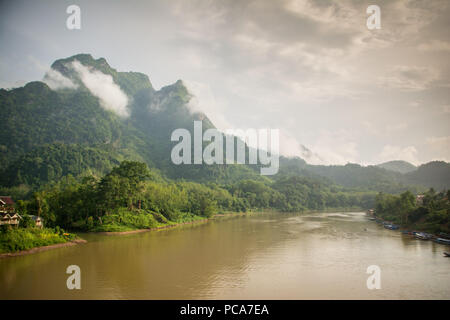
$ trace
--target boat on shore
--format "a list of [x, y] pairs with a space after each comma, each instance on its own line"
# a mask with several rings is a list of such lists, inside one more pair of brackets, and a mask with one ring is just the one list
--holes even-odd
[[432, 237], [428, 234], [421, 232], [417, 232], [415, 233], [414, 234], [415, 238], [422, 240], [430, 240], [431, 238]]
[[446, 257], [450, 257], [450, 252], [444, 252], [444, 256]]
[[440, 238], [436, 238], [434, 241], [437, 243], [450, 245], [450, 240], [448, 239]]
[[440, 238], [444, 238], [442, 239], [450, 240], [450, 234], [442, 232], [440, 232], [436, 235]]
[[[422, 240], [432, 240], [437, 243], [441, 244], [450, 245], [450, 235], [446, 233], [440, 232], [440, 233], [436, 235], [424, 232], [420, 232], [408, 230], [401, 230], [402, 234], [406, 235], [413, 236], [417, 239]], [[370, 217], [369, 220], [374, 221], [379, 224], [383, 225], [384, 228], [391, 230], [398, 230], [400, 227], [396, 225], [391, 222], [382, 220], [378, 217]]]
[[395, 230], [399, 229], [399, 226], [392, 224], [386, 224], [385, 223], [384, 228], [391, 230]]

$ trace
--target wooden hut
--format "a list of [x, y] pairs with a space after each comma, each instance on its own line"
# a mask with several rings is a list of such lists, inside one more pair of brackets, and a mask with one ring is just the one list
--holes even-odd
[[0, 225], [10, 225], [17, 226], [19, 225], [19, 221], [22, 217], [15, 211], [14, 202], [10, 196], [0, 196]]

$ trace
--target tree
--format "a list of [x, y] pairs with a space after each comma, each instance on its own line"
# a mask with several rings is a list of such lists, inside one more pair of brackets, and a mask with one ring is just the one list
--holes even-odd
[[144, 187], [143, 182], [151, 177], [150, 173], [146, 164], [144, 163], [132, 161], [123, 161], [120, 166], [115, 168], [100, 181], [100, 193], [106, 209], [114, 208], [125, 205], [132, 209], [135, 201], [142, 195], [143, 187]]
[[33, 220], [30, 215], [24, 214], [26, 215], [22, 215], [22, 220], [20, 222], [20, 226], [24, 228], [27, 228], [35, 226], [35, 222]]
[[404, 223], [408, 223], [408, 215], [414, 210], [415, 206], [415, 201], [416, 203], [415, 197], [410, 191], [406, 191], [400, 195], [400, 200], [399, 198], [400, 204], [400, 208], [401, 222]]

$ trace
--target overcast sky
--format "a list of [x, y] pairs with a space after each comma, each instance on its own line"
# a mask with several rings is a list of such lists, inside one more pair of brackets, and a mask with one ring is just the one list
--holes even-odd
[[[370, 164], [399, 159], [419, 164], [433, 160], [450, 161], [450, 0], [396, 1], [325, 0], [209, 1], [168, 0], [164, 1], [16, 1], [0, 1], [0, 87], [16, 87], [33, 80], [41, 80], [53, 61], [79, 53], [90, 53], [96, 58], [104, 57], [110, 65], [120, 71], [139, 71], [147, 74], [156, 89], [182, 79], [197, 97], [198, 105], [220, 129], [235, 128], [279, 128], [281, 132], [281, 151], [286, 155], [297, 155], [314, 164], [344, 164], [348, 162]], [[81, 30], [67, 30], [66, 25], [66, 7], [76, 3], [81, 9]], [[381, 7], [381, 29], [368, 30], [366, 9], [371, 3]], [[312, 150], [313, 155], [309, 157], [302, 151], [301, 144]]]

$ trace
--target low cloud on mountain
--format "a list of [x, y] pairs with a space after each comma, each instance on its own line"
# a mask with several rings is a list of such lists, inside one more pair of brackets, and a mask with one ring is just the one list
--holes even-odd
[[122, 117], [129, 117], [129, 111], [127, 107], [129, 101], [127, 96], [114, 81], [111, 75], [108, 75], [85, 66], [78, 61], [72, 61], [71, 66], [78, 74], [82, 82], [86, 87], [94, 96], [98, 97], [101, 105], [104, 109], [112, 111]]
[[68, 88], [74, 89], [78, 87], [77, 85], [73, 83], [70, 79], [64, 76], [58, 71], [54, 69], [51, 68], [45, 75], [43, 80], [51, 89], [55, 90], [59, 89]]

